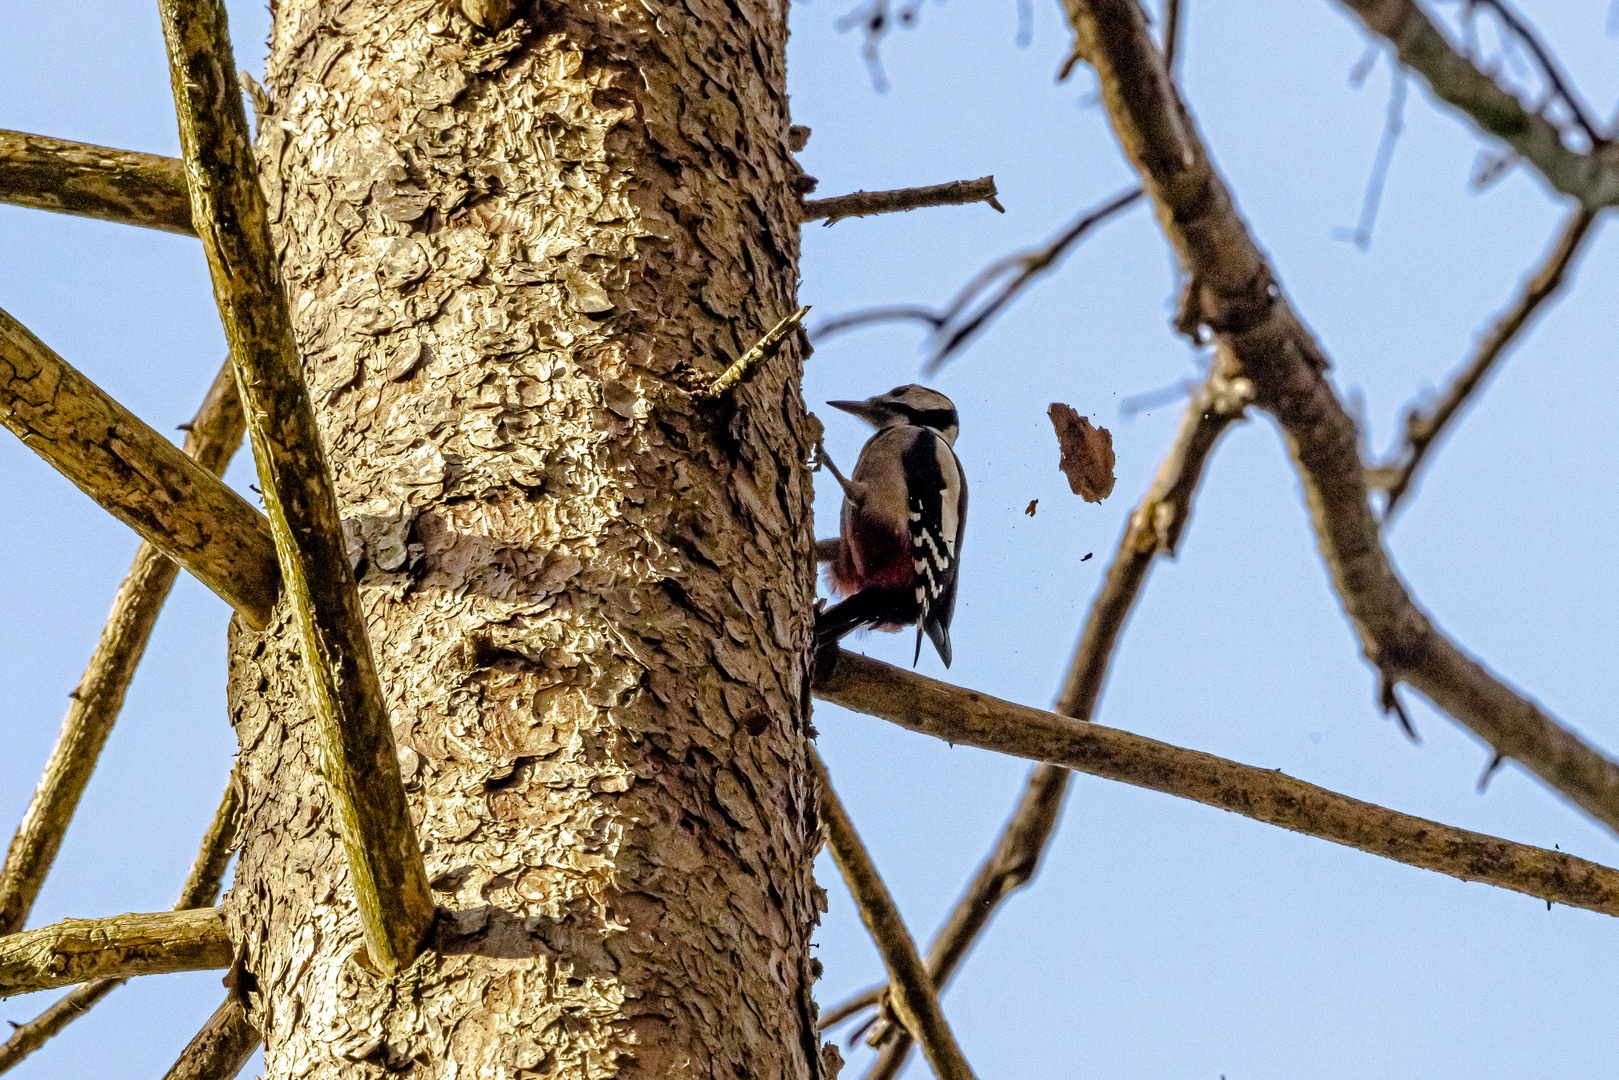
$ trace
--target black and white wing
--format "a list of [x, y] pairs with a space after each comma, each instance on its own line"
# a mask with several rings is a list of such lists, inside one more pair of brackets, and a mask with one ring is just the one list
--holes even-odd
[[924, 632], [933, 642], [947, 669], [952, 657], [949, 631], [955, 600], [959, 561], [967, 506], [967, 486], [958, 461], [949, 444], [930, 428], [917, 428], [917, 434], [904, 453], [904, 469], [908, 484], [909, 520], [916, 598], [919, 609], [916, 661]]

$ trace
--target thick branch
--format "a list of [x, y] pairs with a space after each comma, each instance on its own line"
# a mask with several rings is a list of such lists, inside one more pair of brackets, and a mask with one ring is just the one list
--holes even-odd
[[175, 1064], [165, 1075], [164, 1080], [230, 1080], [237, 1076], [261, 1041], [261, 1034], [249, 1019], [245, 1008], [237, 996], [231, 995], [215, 1012], [204, 1027], [189, 1043]]
[[369, 953], [377, 969], [389, 975], [411, 964], [428, 935], [435, 912], [399, 774], [392, 729], [376, 671], [309, 394], [302, 375], [239, 90], [222, 0], [161, 0], [160, 10], [168, 51], [184, 159], [191, 182], [192, 216], [207, 255], [217, 302], [243, 393], [264, 497], [310, 684], [310, 694]]
[[1288, 440], [1325, 562], [1366, 653], [1384, 680], [1384, 707], [1397, 707], [1392, 684], [1403, 680], [1485, 740], [1500, 757], [1515, 759], [1610, 828], [1619, 830], [1619, 767], [1496, 678], [1443, 635], [1413, 601], [1383, 548], [1379, 524], [1370, 506], [1355, 426], [1326, 378], [1327, 358], [1285, 299], [1262, 252], [1251, 237], [1171, 83], [1137, 5], [1131, 0], [1066, 0], [1081, 54], [1094, 66], [1114, 131], [1157, 206], [1158, 217], [1190, 274], [1181, 326], [1192, 334], [1211, 328], [1254, 390], [1255, 403], [1276, 417]]
[[[1481, 131], [1504, 141], [1536, 169], [1552, 187], [1592, 209], [1619, 204], [1619, 146], [1607, 144], [1586, 155], [1567, 148], [1559, 128], [1543, 116], [1528, 109], [1511, 93], [1459, 52], [1413, 0], [1335, 0], [1340, 6], [1355, 14], [1368, 29], [1393, 45], [1400, 61], [1423, 77], [1434, 95], [1469, 116]], [[1077, 5], [1068, 3], [1071, 14]]]
[[[174, 911], [210, 907], [216, 904], [240, 820], [240, 788], [234, 776], [206, 833]], [[0, 1049], [0, 1074], [10, 1069], [87, 1011], [108, 994], [126, 981], [124, 977], [109, 977], [81, 984], [58, 1000], [32, 1021], [18, 1027]]]
[[821, 819], [827, 830], [829, 847], [887, 967], [890, 979], [890, 1004], [899, 1020], [920, 1044], [935, 1075], [940, 1080], [976, 1080], [960, 1050], [940, 1008], [933, 983], [902, 918], [836, 794], [821, 758], [811, 747], [809, 759], [817, 779]]
[[1494, 366], [1534, 318], [1542, 305], [1561, 291], [1568, 269], [1582, 250], [1597, 214], [1582, 207], [1575, 209], [1561, 229], [1553, 249], [1525, 285], [1513, 306], [1501, 314], [1466, 366], [1452, 380], [1440, 401], [1427, 411], [1413, 407], [1406, 415], [1406, 442], [1390, 465], [1372, 471], [1368, 476], [1369, 484], [1387, 491], [1383, 513], [1384, 521], [1391, 520], [1429, 453], [1448, 426], [1490, 374]]
[[178, 912], [127, 914], [105, 919], [68, 919], [46, 927], [0, 938], [0, 998], [97, 979], [226, 968], [232, 963], [232, 949], [219, 908], [212, 907]]
[[1254, 819], [1468, 881], [1477, 881], [1558, 903], [1619, 916], [1619, 871], [1572, 856], [1443, 825], [1338, 794], [1272, 770], [1249, 766], [1130, 733], [1037, 710], [941, 682], [858, 655], [842, 652], [834, 670], [814, 691], [819, 698], [949, 742], [1032, 759], [1215, 806]]
[[184, 173], [180, 159], [108, 148], [0, 129], [0, 202], [195, 236]]
[[873, 192], [862, 191], [843, 196], [806, 201], [802, 221], [807, 222], [825, 218], [828, 226], [845, 218], [900, 212], [921, 208], [985, 202], [999, 212], [1005, 212], [997, 199], [997, 191], [993, 176], [987, 176], [976, 180], [952, 182], [933, 186]]
[[[76, 690], [60, 735], [31, 802], [12, 841], [0, 874], [0, 936], [22, 930], [124, 701], [125, 695], [179, 567], [150, 544], [142, 544], [115, 598], [112, 613]], [[245, 424], [231, 366], [227, 360], [188, 430], [185, 453], [217, 477], [241, 442]]]
[[8, 314], [0, 310], [0, 421], [92, 498], [227, 601], [253, 626], [266, 626], [279, 589], [269, 528], [263, 516], [212, 474], [100, 390]]

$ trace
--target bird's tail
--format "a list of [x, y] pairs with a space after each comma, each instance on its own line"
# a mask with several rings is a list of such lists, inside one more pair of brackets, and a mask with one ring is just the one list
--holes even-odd
[[816, 624], [816, 644], [817, 650], [837, 641], [857, 629], [881, 621], [883, 616], [892, 608], [892, 601], [883, 590], [867, 589], [819, 613]]

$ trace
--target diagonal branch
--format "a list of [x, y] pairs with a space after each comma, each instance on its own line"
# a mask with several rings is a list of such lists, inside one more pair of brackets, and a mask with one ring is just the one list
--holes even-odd
[[960, 1050], [940, 1008], [934, 984], [887, 889], [834, 790], [823, 762], [812, 746], [808, 757], [817, 781], [821, 820], [827, 831], [829, 847], [888, 970], [891, 989], [890, 1004], [901, 1023], [921, 1045], [930, 1066], [938, 1080], [976, 1080]]
[[184, 171], [179, 159], [107, 148], [14, 131], [0, 130], [0, 202], [195, 236]]
[[0, 310], [0, 421], [93, 499], [217, 593], [256, 627], [266, 626], [280, 586], [268, 523], [256, 510], [211, 473], [100, 390], [8, 314]]
[[[1062, 715], [1091, 720], [1118, 639], [1154, 559], [1160, 554], [1172, 557], [1190, 515], [1192, 499], [1217, 440], [1231, 422], [1240, 418], [1248, 387], [1224, 383], [1217, 367], [1190, 403], [1174, 443], [1139, 506], [1128, 519], [1116, 553], [1090, 609], [1055, 708]], [[941, 991], [1003, 899], [1031, 879], [1054, 828], [1071, 775], [1070, 771], [1044, 763], [1032, 770], [1023, 796], [996, 844], [930, 946], [929, 971]], [[911, 1044], [908, 1036], [899, 1031], [867, 1072], [864, 1080], [892, 1080], [903, 1067]], [[881, 999], [882, 986], [829, 1010], [823, 1026]]]
[[212, 907], [176, 912], [127, 914], [104, 919], [68, 919], [39, 929], [0, 937], [0, 998], [104, 978], [126, 978], [141, 975], [228, 968], [232, 961], [232, 949], [219, 908]]
[[230, 1080], [238, 1075], [262, 1040], [260, 1033], [250, 1020], [240, 998], [232, 994], [215, 1012], [204, 1027], [189, 1043], [175, 1064], [165, 1075], [164, 1080]]
[[[86, 670], [74, 693], [61, 733], [40, 782], [0, 868], [0, 935], [21, 931], [122, 706], [129, 685], [178, 571], [175, 563], [149, 544], [142, 545], [116, 596], [111, 615]], [[245, 423], [231, 365], [227, 359], [187, 432], [185, 453], [218, 477], [241, 442]]]
[[[240, 822], [241, 790], [234, 773], [200, 847], [174, 911], [210, 907], [216, 903]], [[127, 980], [122, 977], [108, 977], [81, 984], [62, 997], [32, 1021], [18, 1027], [0, 1049], [0, 1074], [17, 1064]]]
[[932, 186], [872, 192], [861, 191], [843, 196], [805, 201], [802, 223], [824, 218], [828, 227], [845, 218], [900, 212], [923, 208], [984, 202], [1002, 214], [1005, 210], [998, 201], [993, 175], [975, 180], [953, 182]]
[[369, 955], [377, 969], [389, 976], [411, 964], [430, 933], [434, 907], [398, 769], [397, 753], [343, 536], [339, 512], [300, 364], [241, 98], [222, 0], [161, 0], [160, 7], [195, 224], [207, 255], [215, 294], [245, 402], [266, 506], [308, 677], [310, 694]]
[[1619, 916], [1619, 871], [1566, 854], [1459, 829], [1344, 796], [1272, 770], [1254, 767], [1126, 732], [1033, 709], [939, 681], [859, 655], [842, 651], [833, 672], [814, 689], [816, 697], [949, 742], [1023, 757], [1192, 800], [1295, 831], [1467, 881], [1477, 881], [1553, 902]]
[[1436, 96], [1470, 117], [1482, 132], [1503, 140], [1535, 168], [1553, 189], [1576, 198], [1589, 209], [1619, 204], [1619, 144], [1598, 144], [1591, 153], [1579, 153], [1566, 147], [1561, 130], [1547, 118], [1526, 108], [1515, 96], [1459, 52], [1413, 0], [1336, 0], [1338, 5], [1357, 15], [1366, 28], [1394, 45], [1400, 61], [1423, 77]]
[[1287, 437], [1326, 566], [1369, 660], [1380, 673], [1384, 709], [1398, 709], [1392, 686], [1402, 680], [1482, 738], [1500, 758], [1513, 758], [1608, 827], [1619, 831], [1619, 766], [1508, 686], [1451, 642], [1413, 601], [1384, 548], [1378, 520], [1371, 511], [1355, 426], [1326, 378], [1327, 358], [1287, 301], [1213, 165], [1167, 74], [1138, 7], [1132, 0], [1066, 0], [1081, 54], [1095, 67], [1114, 132], [1157, 206], [1159, 220], [1190, 274], [1180, 326], [1193, 335], [1210, 328], [1224, 347], [1222, 362], [1233, 365], [1232, 377], [1251, 380], [1257, 405], [1273, 415]]
[[1513, 306], [1500, 315], [1487, 336], [1480, 343], [1471, 361], [1453, 377], [1440, 402], [1428, 409], [1411, 408], [1405, 417], [1406, 441], [1390, 463], [1369, 472], [1368, 483], [1387, 492], [1382, 519], [1390, 522], [1429, 454], [1453, 420], [1490, 375], [1497, 361], [1505, 354], [1535, 318], [1543, 304], [1561, 292], [1568, 269], [1583, 250], [1597, 213], [1580, 206], [1567, 218], [1550, 253], [1524, 286]]

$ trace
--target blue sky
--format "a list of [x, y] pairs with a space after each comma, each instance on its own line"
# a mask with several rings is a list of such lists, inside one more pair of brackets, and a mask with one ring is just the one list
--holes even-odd
[[[954, 983], [944, 1006], [979, 1076], [1321, 1080], [1610, 1076], [1618, 939], [1608, 918], [1445, 878], [1160, 795], [1080, 777], [1040, 878], [1006, 906]], [[1467, 182], [1487, 144], [1414, 85], [1370, 249], [1333, 239], [1355, 221], [1385, 116], [1392, 70], [1382, 58], [1359, 90], [1348, 80], [1367, 43], [1334, 3], [1192, 1], [1182, 83], [1206, 140], [1296, 307], [1332, 357], [1337, 388], [1360, 401], [1374, 451], [1391, 446], [1407, 402], [1442, 385], [1545, 249], [1566, 209], [1521, 167], [1479, 194]], [[1259, 415], [1228, 434], [1210, 470], [1177, 562], [1157, 565], [1119, 652], [1097, 721], [1293, 775], [1413, 814], [1616, 863], [1615, 839], [1512, 765], [1476, 793], [1487, 753], [1472, 737], [1407, 693], [1422, 742], [1413, 747], [1375, 707], [1374, 681], [1326, 580], [1277, 430]], [[1120, 401], [1197, 377], [1200, 358], [1172, 332], [1173, 262], [1148, 210], [1138, 207], [1100, 231], [934, 381], [963, 414], [958, 450], [973, 486], [951, 671], [925, 650], [919, 670], [1026, 704], [1048, 705], [1122, 526], [1172, 438], [1179, 402], [1123, 418]], [[880, 303], [942, 303], [985, 262], [1042, 239], [1131, 181], [1082, 69], [1065, 86], [1053, 82], [1070, 42], [1056, 5], [1035, 4], [1031, 44], [1018, 48], [1013, 4], [931, 3], [882, 45], [889, 92], [875, 94], [841, 7], [819, 0], [795, 8], [789, 74], [795, 121], [815, 131], [801, 159], [824, 195], [996, 175], [1006, 215], [975, 205], [805, 228], [801, 297], [817, 318]], [[1399, 567], [1425, 608], [1465, 647], [1597, 744], [1619, 752], [1612, 564], [1615, 368], [1619, 240], [1599, 234], [1564, 299], [1514, 352], [1441, 450], [1389, 537]], [[31, 924], [172, 904], [236, 749], [223, 713], [225, 607], [183, 575]], [[184, 238], [0, 206], [0, 305], [160, 430], [189, 418], [225, 352], [199, 246]], [[0, 443], [0, 671], [10, 708], [0, 769], [0, 823], [18, 820], [136, 540], [12, 439]], [[816, 710], [822, 753], [917, 937], [930, 938], [1017, 798], [1026, 764], [940, 743], [824, 706]], [[155, 5], [97, 4], [82, 18], [11, 4], [0, 49], [0, 126], [165, 154], [178, 152]], [[18, 1077], [158, 1075], [219, 1001], [216, 973], [136, 980], [16, 1071]], [[821, 345], [808, 363], [805, 390], [839, 462], [851, 462], [866, 431], [821, 401], [866, 396], [920, 378], [922, 333], [901, 325], [854, 332]], [[1619, 85], [1605, 5], [1523, 4], [1599, 116], [1611, 116]], [[1100, 507], [1067, 493], [1045, 409], [1062, 400], [1114, 431], [1119, 483]], [[882, 970], [831, 864], [817, 865], [833, 907], [818, 935], [824, 1005], [879, 978]], [[261, 72], [265, 11], [231, 5], [240, 64]], [[875, 634], [850, 646], [908, 664], [910, 641]], [[822, 536], [836, 527], [836, 485], [817, 481]], [[25, 1021], [47, 1003], [41, 994], [4, 1002], [0, 1017]]]

